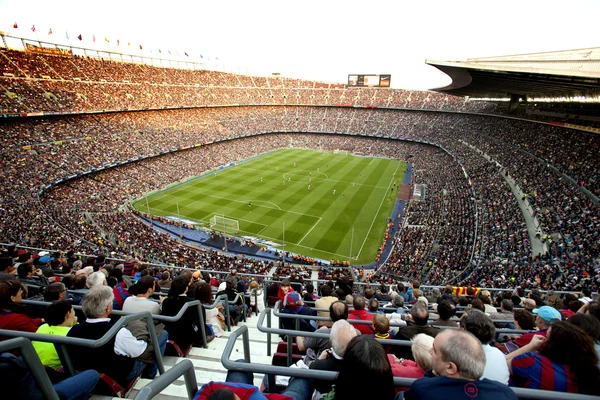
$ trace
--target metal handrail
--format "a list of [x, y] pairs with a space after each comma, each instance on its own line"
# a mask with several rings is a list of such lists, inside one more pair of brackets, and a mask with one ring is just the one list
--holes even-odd
[[34, 380], [43, 397], [47, 400], [59, 400], [59, 397], [50, 380], [30, 340], [24, 337], [17, 337], [12, 339], [0, 342], [0, 353], [10, 350], [18, 349]]
[[141, 389], [135, 399], [138, 400], [146, 400], [151, 399], [158, 394], [176, 380], [182, 375], [184, 376], [184, 380], [189, 400], [193, 399], [198, 390], [198, 386], [193, 364], [189, 359], [184, 359], [157, 378], [153, 380]]
[[145, 319], [148, 325], [148, 329], [158, 369], [162, 375], [165, 370], [152, 317], [148, 310], [144, 312], [123, 316], [100, 338], [95, 340], [63, 336], [59, 336], [46, 334], [0, 329], [0, 336], [9, 337], [24, 337], [36, 341], [49, 342], [54, 344], [62, 365], [66, 373], [70, 376], [76, 374], [67, 351], [66, 346], [72, 345], [90, 348], [98, 348], [103, 346], [109, 342], [118, 332], [122, 328], [126, 326], [129, 322], [140, 319]]
[[[180, 320], [188, 309], [195, 306], [198, 312], [200, 326], [199, 327], [204, 348], [208, 348], [206, 341], [206, 326], [204, 316], [200, 308], [201, 304], [199, 300], [195, 300], [190, 302], [186, 302], [179, 312], [174, 316], [168, 316], [157, 314], [151, 314], [153, 320], [164, 322], [176, 322]], [[30, 300], [22, 300], [22, 303], [27, 305], [42, 306], [46, 307], [53, 303]], [[120, 310], [112, 310], [110, 315], [124, 316], [140, 314], [138, 313], [128, 312]], [[77, 310], [82, 310], [82, 306], [74, 305], [72, 307]]]

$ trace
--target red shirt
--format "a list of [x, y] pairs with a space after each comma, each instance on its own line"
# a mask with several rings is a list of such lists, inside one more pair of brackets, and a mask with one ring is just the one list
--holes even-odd
[[[368, 313], [366, 310], [349, 310], [348, 320], [364, 320], [373, 321], [373, 314]], [[373, 335], [374, 331], [371, 325], [361, 324], [352, 324], [356, 329], [362, 333], [360, 334]]]
[[28, 316], [27, 315], [9, 312], [3, 312], [0, 316], [0, 329], [14, 330], [35, 333], [40, 325], [42, 324], [42, 319], [34, 319]]

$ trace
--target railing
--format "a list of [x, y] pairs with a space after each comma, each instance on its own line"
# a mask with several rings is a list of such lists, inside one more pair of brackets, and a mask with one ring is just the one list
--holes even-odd
[[105, 335], [100, 338], [95, 340], [35, 333], [19, 331], [0, 329], [0, 337], [22, 337], [37, 341], [53, 343], [65, 371], [70, 377], [76, 373], [68, 354], [66, 346], [79, 346], [89, 348], [98, 348], [107, 344], [118, 332], [122, 328], [126, 326], [129, 322], [140, 319], [145, 319], [148, 325], [148, 329], [158, 369], [161, 374], [165, 371], [152, 316], [149, 312], [143, 312], [130, 315], [122, 316], [111, 328]]

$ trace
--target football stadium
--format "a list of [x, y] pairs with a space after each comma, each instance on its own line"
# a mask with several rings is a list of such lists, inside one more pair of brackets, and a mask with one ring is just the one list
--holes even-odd
[[[82, 21], [62, 20], [48, 5], [27, 12], [0, 2], [0, 124], [2, 161], [0, 231], [0, 379], [6, 399], [332, 399], [588, 399], [600, 397], [600, 72], [600, 48], [577, 40], [570, 49], [542, 43], [516, 43], [475, 51], [477, 42], [447, 46], [443, 22], [430, 24], [439, 39], [418, 38], [428, 57], [417, 64], [446, 83], [421, 89], [406, 88], [422, 76], [408, 67], [412, 47], [405, 48], [403, 62], [383, 57], [384, 44], [372, 38], [359, 48], [376, 59], [377, 69], [350, 58], [318, 38], [302, 23], [278, 18], [272, 27], [290, 28], [266, 46], [276, 51], [280, 39], [286, 49], [271, 59], [247, 43], [261, 40], [261, 30], [213, 39], [225, 54], [194, 48], [165, 28], [157, 37], [133, 21], [128, 29], [82, 16]], [[351, 9], [332, 15], [325, 4], [321, 10], [298, 8], [298, 16], [351, 15]], [[240, 12], [205, 22], [232, 28], [246, 6], [238, 5]], [[245, 69], [226, 64], [228, 46], [250, 65]], [[287, 62], [287, 49], [305, 41], [313, 47]], [[390, 34], [390, 26], [363, 21], [376, 34]], [[333, 54], [311, 72], [324, 47]], [[265, 18], [255, 9], [246, 20], [260, 24]], [[349, 28], [348, 21], [333, 19], [327, 27]], [[272, 10], [274, 15], [292, 19], [290, 8]], [[153, 11], [146, 24], [171, 18]], [[270, 72], [253, 72], [258, 59]], [[224, 5], [205, 7], [225, 13]]]

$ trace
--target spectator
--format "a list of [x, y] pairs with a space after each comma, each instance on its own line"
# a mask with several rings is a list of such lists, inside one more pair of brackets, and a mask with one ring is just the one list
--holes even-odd
[[95, 286], [106, 286], [106, 276], [103, 272], [99, 271], [97, 271], [92, 273], [87, 277], [86, 281], [86, 285], [88, 289], [90, 289]]
[[24, 289], [20, 282], [16, 280], [0, 281], [0, 308], [2, 312], [0, 315], [0, 329], [5, 329], [30, 332], [36, 332], [39, 326], [43, 323], [43, 319], [33, 319], [19, 311], [22, 311], [21, 302]]
[[[398, 359], [394, 354], [388, 354], [388, 359], [390, 363], [394, 377], [414, 378], [416, 379], [423, 378], [426, 371], [431, 370], [433, 366], [432, 364], [431, 351], [434, 342], [434, 338], [425, 334], [418, 334], [412, 338], [411, 352], [415, 361], [403, 359]], [[402, 391], [398, 387], [395, 392]]]
[[[123, 311], [133, 313], [145, 311], [148, 311], [152, 314], [160, 314], [160, 303], [148, 299], [154, 294], [155, 280], [150, 276], [144, 276], [135, 284], [129, 289], [131, 296], [126, 298], [123, 304]], [[161, 295], [161, 302], [165, 299]]]
[[404, 398], [408, 400], [419, 399], [449, 398], [454, 399], [518, 399], [513, 391], [501, 383], [485, 378], [481, 379], [486, 363], [485, 353], [479, 341], [469, 332], [446, 329], [435, 337], [431, 352], [434, 377], [426, 377], [413, 382], [412, 386], [405, 394]]
[[172, 283], [171, 275], [169, 271], [163, 271], [161, 275], [161, 279], [159, 279], [158, 283], [162, 290], [163, 289], [170, 289], [171, 287], [171, 281]]
[[[589, 335], [593, 342], [597, 357], [600, 359], [600, 321], [591, 315], [587, 315], [578, 313], [569, 318], [567, 322], [580, 328]], [[598, 366], [600, 369], [600, 361]]]
[[495, 321], [498, 320], [503, 320], [512, 321], [507, 323], [505, 322], [494, 322], [494, 325], [498, 328], [509, 328], [514, 329], [514, 322], [513, 308], [513, 304], [511, 300], [503, 299], [501, 303], [501, 311], [499, 312], [489, 314], [490, 318]]
[[379, 308], [380, 305], [378, 300], [375, 298], [371, 298], [368, 302], [368, 308], [367, 312], [374, 315], [377, 314], [383, 314], [383, 311], [380, 311]]
[[392, 370], [386, 354], [382, 346], [370, 335], [360, 335], [353, 338], [347, 346], [341, 366], [339, 375], [335, 381], [334, 399], [365, 399], [369, 398], [386, 400], [395, 398]]
[[[353, 299], [353, 309], [349, 311], [348, 320], [350, 321], [354, 320], [363, 321], [373, 321], [373, 315], [368, 313], [365, 309], [365, 298], [360, 295], [356, 295]], [[354, 326], [361, 334], [372, 335], [374, 331], [371, 325], [363, 324], [354, 324]]]
[[290, 281], [289, 279], [284, 279], [281, 283], [279, 287], [278, 293], [277, 295], [279, 300], [283, 302], [284, 299], [286, 295], [290, 292], [294, 292], [294, 290], [291, 286]]
[[[215, 337], [221, 337], [224, 333], [226, 326], [224, 314], [224, 307], [221, 302], [217, 302], [216, 307], [210, 308], [203, 307], [205, 314], [205, 323], [211, 327]], [[207, 282], [200, 282], [194, 291], [194, 299], [198, 300], [205, 306], [212, 306], [214, 302], [211, 284], [210, 286]]]
[[125, 299], [131, 296], [130, 295], [125, 286], [125, 282], [119, 282], [116, 277], [111, 275], [107, 278], [106, 283], [107, 281], [108, 286], [112, 288], [114, 297], [113, 308], [116, 310], [122, 310], [124, 303]]
[[27, 293], [28, 297], [33, 297], [37, 295], [42, 293], [43, 288], [46, 288], [50, 283], [46, 277], [45, 277], [40, 269], [36, 269], [32, 263], [25, 262], [27, 263], [22, 263], [18, 266], [17, 271], [18, 279], [22, 284], [27, 285], [28, 291]]
[[[320, 353], [318, 359], [310, 364], [310, 369], [319, 370], [336, 371], [340, 371], [347, 347], [351, 340], [358, 335], [357, 330], [344, 319], [335, 322], [332, 327], [330, 332], [331, 348], [325, 350]], [[314, 381], [314, 389], [321, 394], [325, 394], [331, 391], [333, 382], [318, 379]]]
[[[332, 296], [333, 291], [331, 286], [327, 284], [324, 284], [319, 287], [319, 291], [320, 297], [316, 300], [315, 304], [315, 308], [320, 309], [328, 309], [334, 302], [338, 301], [338, 297]], [[318, 325], [323, 326], [327, 326], [331, 327], [334, 322], [324, 321], [318, 321]], [[325, 311], [319, 311], [317, 316], [330, 318], [329, 312]]]
[[[381, 314], [378, 314], [373, 316], [373, 324], [374, 332], [373, 336], [378, 339], [393, 339], [390, 333], [390, 328], [389, 321], [385, 315]], [[384, 346], [387, 353], [389, 350], [389, 346]]]
[[489, 344], [495, 339], [496, 330], [490, 317], [476, 309], [467, 309], [460, 320], [460, 328], [473, 334], [480, 342], [484, 350], [486, 358], [485, 366], [482, 377], [499, 382], [505, 385], [509, 384], [509, 372], [505, 360], [504, 354], [499, 350]]
[[10, 280], [12, 279], [16, 279], [17, 267], [16, 269], [15, 264], [13, 258], [9, 257], [0, 257], [0, 281]]
[[[282, 313], [297, 315], [315, 316], [318, 314], [309, 307], [304, 305], [299, 293], [291, 291], [285, 296]], [[314, 320], [300, 319], [300, 331], [313, 332], [316, 330], [316, 324]], [[295, 330], [295, 319], [281, 317], [280, 320], [284, 329]]]
[[[200, 321], [199, 321], [197, 309], [194, 307], [185, 312], [178, 321], [165, 323], [165, 329], [169, 335], [169, 339], [174, 341], [179, 347], [183, 351], [193, 344], [197, 344], [201, 343]], [[185, 305], [185, 304], [194, 300], [191, 298], [187, 297], [188, 285], [187, 277], [179, 276], [172, 281], [168, 296], [162, 303], [161, 315], [170, 316], [176, 316]]]
[[[417, 302], [412, 308], [406, 319], [408, 326], [400, 327], [394, 338], [397, 340], [410, 340], [419, 333], [423, 333], [433, 337], [437, 335], [439, 331], [428, 324], [429, 313], [427, 308], [422, 302]], [[408, 359], [412, 359], [412, 353], [410, 352], [410, 348], [403, 346], [396, 346], [393, 350], [394, 354], [399, 358]]]
[[[84, 370], [93, 365], [98, 372], [105, 373], [124, 386], [141, 373], [144, 378], [153, 379], [157, 372], [158, 364], [147, 364], [136, 358], [141, 356], [147, 349], [148, 344], [146, 340], [138, 339], [126, 328], [121, 328], [113, 340], [98, 348], [89, 348], [78, 346], [70, 346], [68, 350], [75, 369]], [[73, 326], [66, 336], [96, 340], [100, 338], [112, 328], [113, 324], [108, 317], [112, 311], [113, 297], [112, 289], [105, 286], [96, 286], [85, 294], [82, 304], [82, 309], [87, 319], [84, 323]], [[168, 335], [164, 330], [158, 337], [161, 354], [164, 354]]]
[[[236, 288], [236, 283], [235, 278], [229, 276], [224, 283], [226, 287], [222, 290], [219, 290], [216, 295], [218, 297], [222, 295], [226, 295], [229, 303], [229, 308], [230, 316], [237, 322], [242, 316], [247, 314], [248, 310], [242, 296], [238, 295]], [[227, 304], [222, 304], [225, 306]]]
[[440, 317], [431, 323], [432, 326], [451, 326], [455, 327], [458, 326], [458, 322], [454, 320], [450, 320], [456, 315], [456, 307], [451, 300], [442, 300], [437, 306], [437, 311]]
[[[308, 354], [308, 350], [311, 349], [314, 354], [312, 358], [316, 358], [320, 355], [322, 351], [331, 347], [331, 339], [323, 339], [308, 337], [297, 336], [296, 341], [299, 350]], [[332, 324], [340, 320], [348, 320], [348, 308], [346, 304], [337, 300], [329, 306], [329, 314], [332, 320]], [[331, 328], [327, 326], [321, 326], [315, 331], [318, 333], [322, 333], [326, 334], [331, 332]], [[304, 362], [308, 365], [310, 363]]]
[[64, 300], [67, 298], [67, 291], [64, 283], [60, 282], [54, 282], [49, 285], [43, 293], [44, 301], [49, 302], [54, 302]]
[[[39, 327], [35, 333], [62, 336], [67, 336], [69, 331], [78, 321], [71, 303], [65, 300], [59, 300], [47, 307], [45, 314], [45, 323]], [[32, 344], [41, 361], [44, 366], [54, 369], [62, 368], [62, 364], [53, 343], [32, 341]]]
[[597, 366], [598, 362], [592, 339], [581, 329], [564, 321], [559, 321], [552, 325], [545, 336], [535, 335], [527, 345], [509, 354], [506, 358], [511, 374], [511, 384], [519, 387], [595, 395], [600, 395], [600, 371]]

